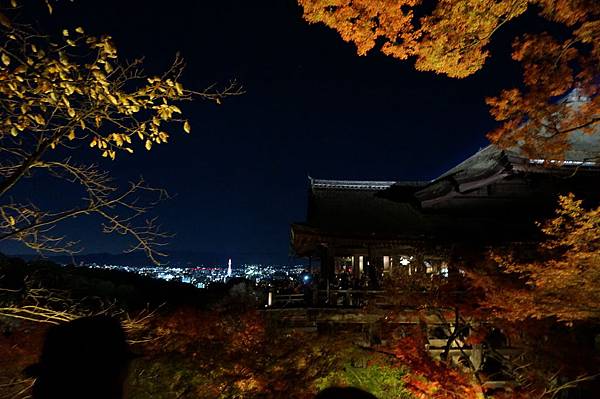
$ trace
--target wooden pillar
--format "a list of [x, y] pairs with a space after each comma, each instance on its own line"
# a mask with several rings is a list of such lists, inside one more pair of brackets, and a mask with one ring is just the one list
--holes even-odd
[[425, 273], [425, 269], [424, 258], [423, 253], [421, 249], [419, 249], [415, 256], [414, 261], [413, 271], [417, 274], [423, 274]]
[[325, 247], [321, 247], [320, 250], [320, 276], [323, 280], [327, 278], [327, 248]]
[[471, 353], [469, 357], [475, 371], [480, 371], [481, 367], [483, 363], [483, 345], [481, 344], [473, 344], [472, 346]]
[[329, 282], [333, 282], [335, 278], [335, 249], [328, 245], [326, 255], [325, 270], [323, 270], [323, 275], [328, 281]]
[[353, 256], [353, 265], [352, 263], [353, 276], [355, 279], [359, 279], [360, 277], [360, 255], [356, 254], [354, 255]]
[[383, 272], [386, 273], [391, 273], [391, 261], [392, 257], [388, 255], [384, 255], [386, 256], [383, 256]]
[[368, 251], [369, 255], [367, 260], [368, 264], [364, 266], [367, 278], [368, 285], [368, 289], [372, 290], [373, 289], [379, 289], [379, 285], [378, 266], [379, 259], [375, 255], [374, 251], [370, 246]]

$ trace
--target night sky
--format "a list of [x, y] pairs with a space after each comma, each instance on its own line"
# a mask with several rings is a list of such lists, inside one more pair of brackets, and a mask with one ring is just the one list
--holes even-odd
[[[496, 38], [493, 49], [498, 54], [476, 75], [462, 81], [413, 70], [412, 62], [401, 62], [373, 52], [367, 57], [357, 57], [354, 46], [343, 42], [337, 32], [320, 25], [309, 25], [301, 19], [301, 10], [294, 0], [144, 1], [80, 1], [59, 3], [51, 20], [39, 19], [47, 31], [82, 25], [88, 33], [112, 35], [122, 58], [131, 59], [144, 55], [149, 73], [159, 73], [167, 67], [178, 50], [187, 61], [184, 83], [194, 90], [235, 79], [245, 88], [245, 95], [227, 100], [220, 106], [199, 100], [182, 107], [193, 125], [192, 135], [174, 133], [168, 145], [156, 146], [151, 152], [137, 151], [131, 158], [122, 157], [114, 162], [100, 160], [103, 167], [111, 168], [124, 180], [142, 175], [151, 183], [165, 188], [176, 197], [156, 209], [166, 229], [177, 234], [171, 249], [234, 253], [245, 252], [268, 253], [285, 259], [289, 250], [289, 223], [305, 219], [307, 178], [394, 180], [425, 180], [434, 178], [487, 144], [484, 134], [494, 126], [483, 98], [498, 93], [501, 88], [511, 86], [518, 75], [518, 66], [510, 61], [510, 39], [517, 26], [507, 26]], [[126, 243], [100, 233], [95, 220], [78, 219], [62, 229], [82, 241], [86, 252], [119, 252]], [[66, 193], [52, 193], [57, 202]], [[42, 182], [36, 190], [48, 190]]]

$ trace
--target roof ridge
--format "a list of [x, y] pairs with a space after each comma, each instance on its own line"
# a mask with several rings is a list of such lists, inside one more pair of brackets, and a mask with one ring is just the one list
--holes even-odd
[[395, 181], [381, 181], [359, 180], [338, 180], [318, 179], [310, 178], [310, 184], [312, 188], [326, 188], [349, 189], [374, 189], [381, 190], [386, 189], [390, 187], [396, 183]]

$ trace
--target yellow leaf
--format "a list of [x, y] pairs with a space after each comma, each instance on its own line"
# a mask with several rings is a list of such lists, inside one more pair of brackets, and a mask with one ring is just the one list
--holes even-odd
[[151, 150], [152, 144], [153, 143], [149, 140], [146, 140], [145, 147], [148, 151]]
[[6, 53], [2, 53], [1, 59], [5, 66], [8, 66], [10, 63], [10, 58]]
[[186, 133], [190, 133], [191, 131], [191, 127], [188, 121], [186, 120], [184, 123], [183, 128]]
[[11, 21], [4, 13], [0, 12], [0, 24], [5, 27], [11, 29], [12, 29], [12, 25]]

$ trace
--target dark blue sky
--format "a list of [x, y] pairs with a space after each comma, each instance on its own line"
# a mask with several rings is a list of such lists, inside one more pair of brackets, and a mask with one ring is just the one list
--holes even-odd
[[[142, 174], [147, 180], [178, 196], [157, 209], [164, 226], [176, 234], [172, 248], [222, 252], [270, 252], [284, 256], [288, 253], [289, 223], [305, 219], [307, 175], [319, 178], [392, 180], [432, 179], [486, 144], [484, 133], [494, 126], [483, 99], [512, 84], [519, 69], [509, 59], [511, 27], [494, 42], [500, 56], [491, 60], [484, 70], [467, 79], [455, 80], [438, 75], [413, 71], [411, 62], [402, 62], [374, 53], [366, 57], [358, 57], [353, 46], [342, 41], [336, 32], [320, 25], [309, 25], [301, 19], [301, 10], [293, 0], [143, 1], [60, 1], [51, 20], [55, 29], [83, 25], [89, 33], [111, 33], [122, 57], [130, 59], [144, 55], [149, 73], [161, 72], [179, 50], [187, 62], [184, 82], [190, 87], [200, 89], [212, 83], [238, 79], [247, 93], [218, 106], [200, 101], [183, 107], [193, 126], [192, 135], [174, 134], [168, 144], [107, 165], [118, 170], [124, 179]], [[80, 239], [88, 252], [121, 250], [125, 243], [102, 235], [94, 223], [80, 219], [63, 228]]]

